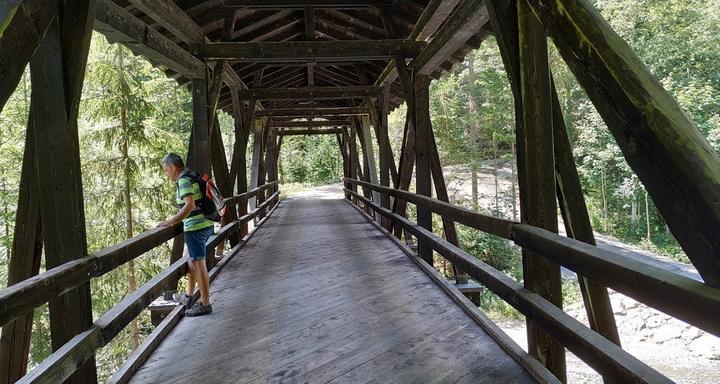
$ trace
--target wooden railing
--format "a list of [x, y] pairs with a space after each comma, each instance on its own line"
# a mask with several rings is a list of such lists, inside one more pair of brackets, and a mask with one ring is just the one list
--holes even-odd
[[[555, 263], [717, 336], [720, 336], [720, 317], [712, 315], [720, 312], [720, 290], [684, 276], [569, 238], [533, 226], [481, 214], [425, 196], [352, 179], [344, 178], [345, 182], [363, 187], [404, 200], [453, 221], [512, 241], [519, 246], [532, 250]], [[555, 338], [568, 349], [611, 382], [668, 383], [673, 382], [602, 336], [570, 316], [541, 296], [526, 289], [518, 282], [437, 235], [402, 216], [380, 206], [354, 191], [344, 187], [345, 192], [364, 205], [403, 229], [466, 272]]]
[[[69, 262], [6, 288], [0, 291], [0, 326], [5, 324], [45, 303], [55, 299], [95, 277], [101, 276], [138, 257], [182, 233], [182, 223], [172, 227], [154, 228], [134, 237], [80, 259]], [[95, 321], [89, 329], [77, 335], [56, 351], [34, 369], [18, 381], [18, 383], [32, 383], [63, 382], [83, 363], [95, 354], [96, 350], [112, 340], [156, 298], [166, 290], [175, 287], [180, 278], [187, 273], [187, 261], [181, 258], [126, 297]], [[226, 204], [246, 204], [247, 200], [270, 188], [276, 191], [253, 210], [225, 225], [208, 239], [207, 243], [208, 255], [212, 255], [211, 249], [224, 242], [234, 232], [238, 232], [241, 226], [271, 209], [270, 214], [277, 206], [278, 199], [277, 180], [263, 185], [248, 192], [226, 199]], [[210, 280], [214, 279], [219, 271], [244, 243], [244, 240], [226, 253], [220, 261], [210, 272]], [[154, 348], [160, 341], [145, 343], [140, 348]], [[148, 351], [140, 351], [135, 355], [148, 357]], [[179, 306], [176, 314], [183, 315]], [[125, 382], [123, 378], [114, 382]]]

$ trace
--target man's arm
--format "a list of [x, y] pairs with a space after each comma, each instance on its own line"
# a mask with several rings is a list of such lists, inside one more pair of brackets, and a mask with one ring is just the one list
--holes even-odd
[[194, 210], [196, 206], [192, 195], [188, 195], [183, 198], [184, 202], [184, 206], [173, 216], [167, 220], [159, 223], [158, 226], [165, 227], [173, 226], [181, 221], [185, 218]]

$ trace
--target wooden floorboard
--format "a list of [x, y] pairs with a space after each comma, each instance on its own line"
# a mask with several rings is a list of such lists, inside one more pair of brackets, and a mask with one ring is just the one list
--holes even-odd
[[183, 319], [132, 378], [131, 383], [501, 383], [533, 383], [529, 374], [507, 354], [394, 244], [341, 199], [296, 197], [287, 199], [243, 249], [226, 266], [210, 287], [214, 313], [208, 316]]

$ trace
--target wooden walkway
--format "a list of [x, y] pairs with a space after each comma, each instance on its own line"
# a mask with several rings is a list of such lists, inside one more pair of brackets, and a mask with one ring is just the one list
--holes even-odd
[[130, 383], [493, 383], [528, 383], [533, 381], [525, 370], [511, 358], [395, 245], [343, 200], [306, 197], [286, 199], [268, 221], [218, 276], [211, 288], [214, 313], [204, 317], [183, 319], [136, 374]]

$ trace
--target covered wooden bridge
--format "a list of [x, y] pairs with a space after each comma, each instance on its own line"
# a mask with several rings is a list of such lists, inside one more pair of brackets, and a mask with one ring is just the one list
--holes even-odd
[[[212, 173], [231, 207], [221, 229], [208, 242], [209, 251], [227, 243], [226, 252], [210, 264], [215, 313], [203, 318], [183, 319], [183, 308], [174, 308], [110, 381], [115, 383], [208, 382], [377, 382], [510, 383], [566, 381], [565, 353], [568, 349], [600, 373], [606, 382], [659, 383], [671, 381], [621, 349], [606, 286], [718, 336], [720, 327], [720, 160], [696, 127], [629, 48], [585, 0], [178, 0], [10, 0], [0, 4], [0, 106], [5, 104], [29, 62], [32, 81], [32, 95], [8, 288], [0, 291], [0, 382], [97, 382], [95, 354], [186, 272], [180, 227], [155, 229], [90, 255], [87, 251], [77, 128], [78, 109], [92, 29], [142, 55], [193, 92], [193, 124], [187, 159], [193, 169]], [[449, 204], [429, 114], [429, 84], [492, 34], [497, 39], [514, 96], [522, 223], [489, 217]], [[676, 237], [704, 280], [700, 282], [596, 248], [547, 58], [547, 38], [551, 39], [609, 127], [628, 162], [644, 184]], [[284, 136], [299, 134], [336, 134], [344, 165], [344, 197], [309, 196], [278, 201], [277, 161]], [[174, 238], [171, 265], [100, 317], [92, 317], [90, 281]], [[454, 277], [461, 285], [470, 277], [525, 314], [528, 326], [528, 353], [514, 343], [431, 264], [441, 256], [454, 264]], [[457, 247], [456, 222], [510, 240], [523, 248], [523, 283], [517, 282]], [[26, 373], [33, 309], [49, 302], [53, 355]], [[588, 328], [562, 311], [560, 265], [577, 272], [590, 324]], [[408, 106], [401, 153], [392, 154], [387, 132], [388, 112], [403, 102]], [[235, 140], [231, 163], [227, 164], [215, 111], [223, 110], [235, 117]], [[245, 161], [249, 135], [254, 135], [249, 183]], [[563, 216], [568, 238], [557, 235], [557, 206]], [[442, 217], [442, 236], [433, 232], [432, 214]], [[416, 206], [416, 223], [407, 217], [407, 203]], [[38, 273], [43, 253], [48, 271]], [[408, 192], [414, 172], [417, 190]]]

